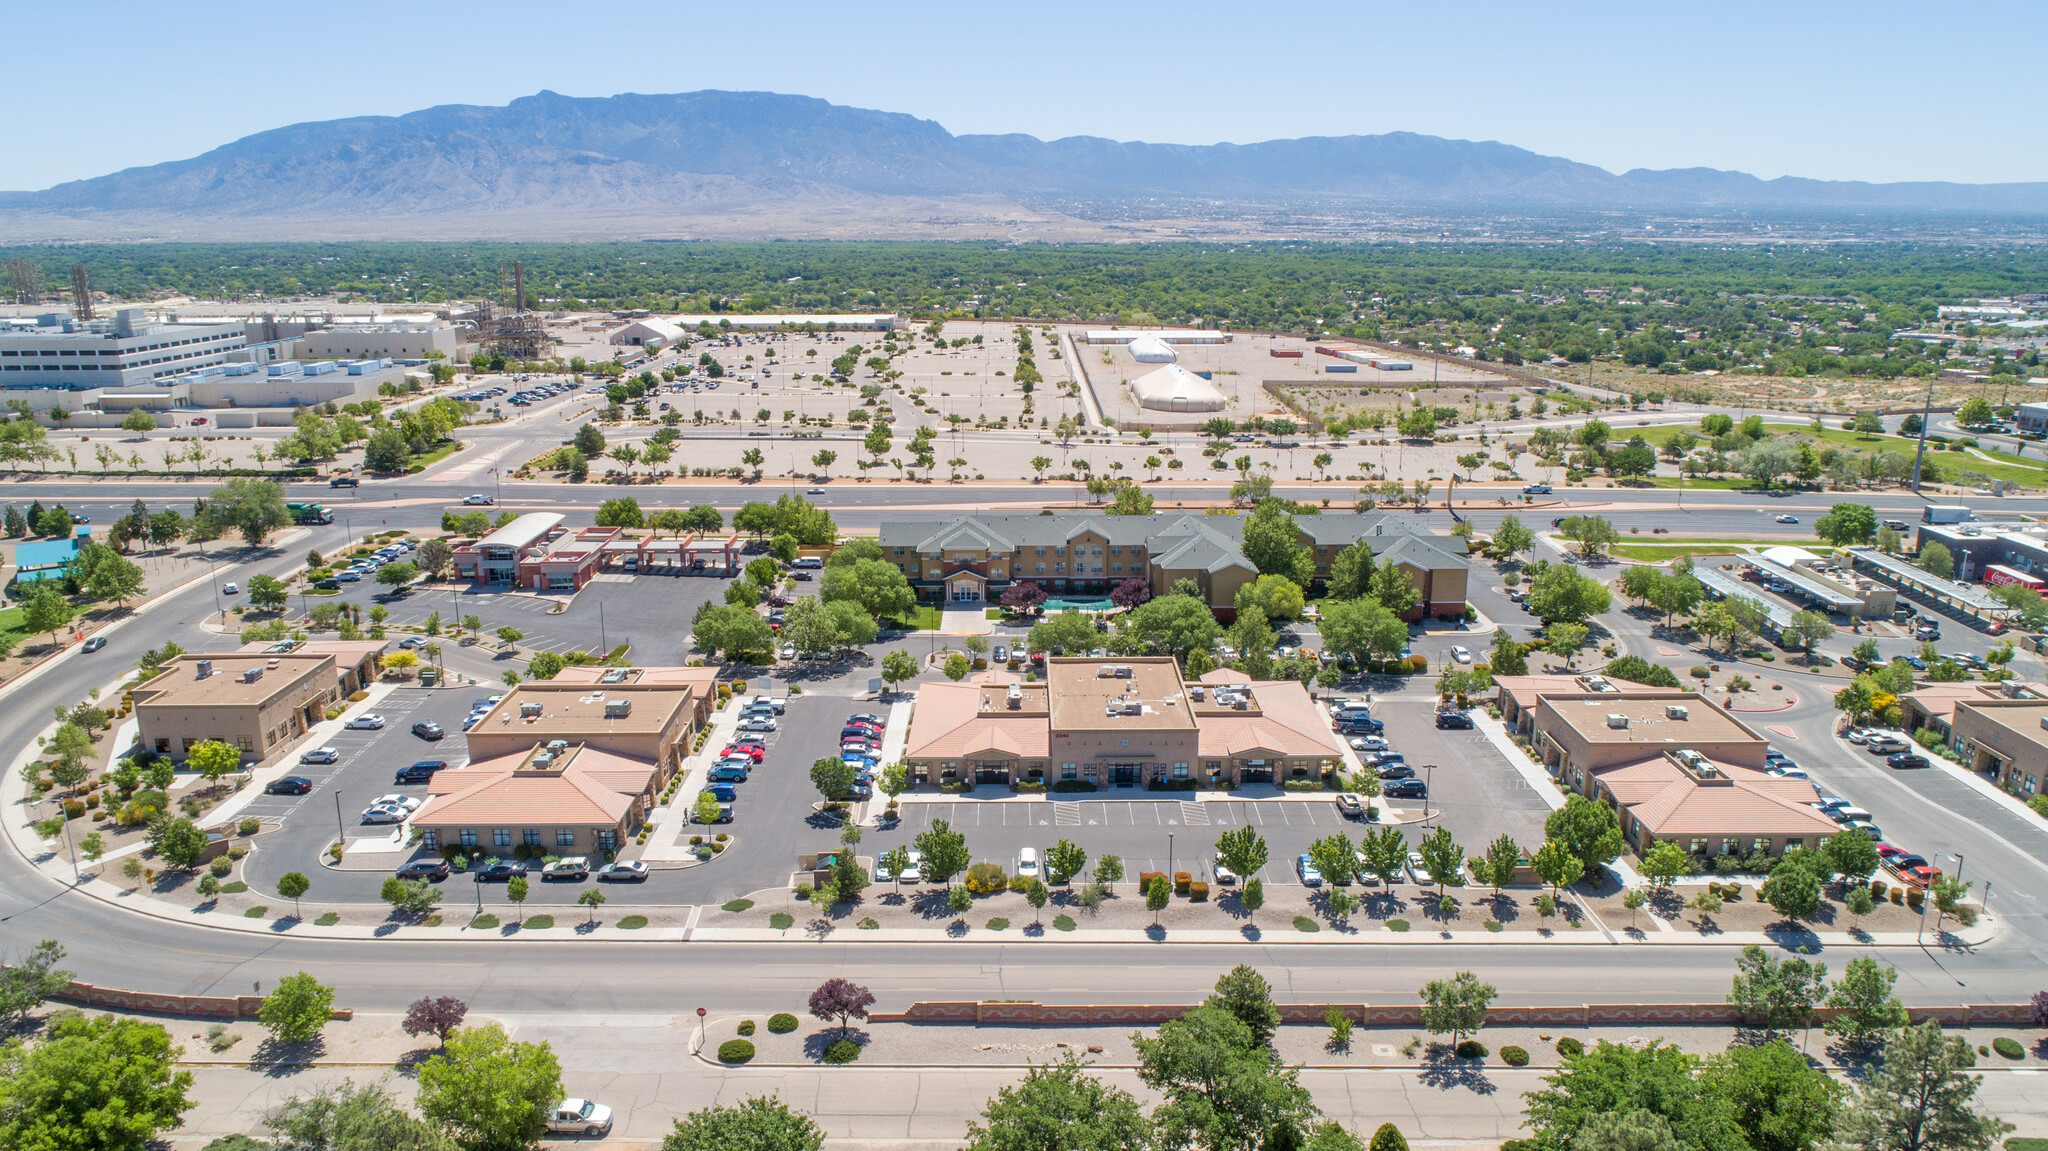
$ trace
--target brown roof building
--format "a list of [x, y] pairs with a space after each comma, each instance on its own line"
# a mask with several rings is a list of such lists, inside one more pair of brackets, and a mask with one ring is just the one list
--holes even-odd
[[459, 848], [475, 854], [511, 856], [524, 847], [528, 854], [599, 855], [623, 846], [657, 801], [663, 774], [657, 763], [559, 740], [472, 762], [462, 769], [438, 772], [429, 786], [430, 796], [411, 821], [429, 849]]
[[391, 640], [309, 640], [299, 641], [285, 640], [272, 643], [258, 641], [247, 644], [238, 650], [238, 654], [292, 655], [311, 656], [328, 655], [334, 658], [339, 689], [346, 696], [365, 689], [377, 681], [383, 670], [383, 659]]
[[2029, 698], [1963, 700], [1955, 703], [1951, 736], [1973, 771], [1991, 774], [2005, 790], [2023, 800], [2032, 800], [2048, 782], [2048, 700]]
[[241, 749], [246, 759], [264, 760], [324, 719], [327, 709], [344, 699], [332, 655], [234, 653], [209, 656], [186, 654], [166, 666], [160, 674], [132, 690], [142, 747], [182, 760], [195, 743], [216, 739]]
[[1341, 764], [1343, 748], [1299, 682], [1281, 681], [1237, 684], [1185, 683], [1174, 660], [1167, 657], [1127, 657], [1112, 659], [1051, 658], [1042, 682], [930, 684], [920, 688], [903, 759], [918, 782], [938, 783], [965, 779], [980, 783], [1070, 782], [1109, 786], [1139, 786], [1187, 781], [1271, 782], [1279, 776], [1319, 776]]
[[1779, 854], [1788, 849], [1811, 848], [1838, 829], [1834, 821], [1809, 805], [1817, 798], [1809, 781], [1769, 776], [1764, 770], [1766, 738], [1695, 692], [1600, 680], [1590, 689], [1579, 676], [1571, 686], [1545, 690], [1527, 677], [1504, 677], [1501, 694], [1504, 718], [1514, 709], [1515, 729], [1528, 735], [1534, 752], [1563, 788], [1615, 806], [1625, 838], [1641, 854], [1662, 840], [1676, 842], [1694, 856]]
[[466, 734], [472, 759], [485, 759], [512, 754], [555, 739], [652, 762], [669, 770], [687, 753], [688, 742], [710, 717], [709, 679], [695, 673], [716, 674], [710, 669], [624, 668], [566, 668], [555, 679], [518, 684]]

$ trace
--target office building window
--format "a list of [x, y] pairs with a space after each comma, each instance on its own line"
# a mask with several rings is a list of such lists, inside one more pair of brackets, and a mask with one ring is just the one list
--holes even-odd
[[423, 846], [430, 851], [438, 850], [440, 846], [438, 830], [426, 829], [423, 836]]
[[1043, 575], [1046, 571], [1046, 565], [1043, 563], [1037, 563], [1035, 566], [1035, 574]]
[[478, 836], [475, 829], [465, 828], [459, 830], [459, 839], [462, 846], [469, 847], [474, 847], [478, 845]]
[[499, 847], [510, 847], [512, 843], [511, 831], [507, 828], [498, 828], [493, 830], [493, 845]]
[[598, 845], [602, 851], [611, 851], [617, 849], [617, 834], [614, 829], [600, 829], [597, 833]]
[[1063, 763], [1061, 766], [1061, 778], [1067, 780], [1077, 779], [1077, 764], [1073, 763]]
[[560, 847], [572, 847], [575, 843], [575, 829], [559, 826], [556, 830], [556, 845]]
[[1054, 563], [1054, 570], [1056, 574], [1064, 574], [1066, 570], [1066, 564], [1062, 562]]
[[1189, 765], [1184, 762], [1173, 763], [1172, 770], [1172, 777], [1175, 779], [1183, 779], [1188, 778], [1189, 772]]

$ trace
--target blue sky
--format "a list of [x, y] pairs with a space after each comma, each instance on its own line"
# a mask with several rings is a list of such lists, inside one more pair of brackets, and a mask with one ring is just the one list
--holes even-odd
[[398, 113], [442, 103], [497, 104], [544, 88], [579, 96], [724, 88], [791, 92], [933, 119], [953, 132], [1017, 132], [1197, 143], [1400, 130], [1512, 144], [1613, 169], [1703, 166], [1834, 179], [1999, 181], [2048, 180], [2048, 152], [2037, 138], [2048, 98], [2029, 61], [2048, 33], [2048, 6], [2036, 2], [1672, 2], [1195, 3], [694, 3], [360, 2], [343, 5], [87, 3], [16, 5], [4, 17], [9, 46], [0, 85], [0, 189], [26, 189], [192, 155], [252, 132], [305, 120]]

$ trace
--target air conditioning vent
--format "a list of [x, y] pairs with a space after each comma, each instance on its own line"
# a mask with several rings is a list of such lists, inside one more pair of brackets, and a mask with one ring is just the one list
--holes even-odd
[[624, 718], [630, 715], [632, 708], [632, 701], [628, 699], [616, 699], [606, 701], [604, 707], [604, 716], [608, 719], [615, 719]]
[[213, 671], [213, 661], [209, 659], [202, 659], [197, 661], [196, 666], [196, 677], [202, 679], [210, 677]]
[[1671, 704], [1666, 706], [1665, 713], [1668, 719], [1677, 720], [1685, 720], [1689, 718], [1689, 709], [1684, 705]]
[[543, 713], [543, 705], [535, 700], [531, 702], [521, 702], [520, 707], [520, 718], [539, 718]]
[[1606, 717], [1606, 724], [1611, 729], [1626, 729], [1629, 725], [1629, 719], [1627, 715], [1619, 713], [1609, 713]]

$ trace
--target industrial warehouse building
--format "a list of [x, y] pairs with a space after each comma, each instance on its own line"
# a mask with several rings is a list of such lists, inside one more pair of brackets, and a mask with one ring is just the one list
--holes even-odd
[[1108, 788], [1192, 781], [1197, 787], [1280, 782], [1292, 778], [1319, 778], [1343, 765], [1344, 748], [1303, 686], [1295, 681], [1250, 681], [1230, 671], [1213, 672], [1198, 683], [1186, 683], [1172, 657], [1121, 657], [1116, 659], [1058, 658], [1047, 659], [1043, 681], [1005, 684], [1001, 673], [965, 683], [926, 683], [919, 690], [902, 759], [915, 782], [930, 786], [961, 780], [977, 783], [1062, 782]]
[[[929, 521], [883, 523], [879, 537], [884, 559], [900, 569], [922, 600], [955, 603], [993, 602], [1016, 581], [1037, 582], [1052, 599], [1101, 599], [1118, 583], [1131, 578], [1146, 579], [1155, 595], [1166, 594], [1178, 579], [1193, 579], [1211, 608], [1224, 616], [1233, 612], [1236, 592], [1259, 573], [1241, 551], [1244, 517], [1197, 515], [1110, 516], [1092, 512], [1048, 515], [972, 515], [933, 524]], [[1410, 618], [1460, 616], [1465, 612], [1468, 568], [1463, 539], [1435, 536], [1404, 518], [1382, 514], [1302, 516], [1295, 521], [1303, 546], [1311, 549], [1317, 578], [1325, 577], [1335, 556], [1356, 541], [1365, 540], [1379, 563], [1392, 562], [1407, 574], [1421, 598]]]

